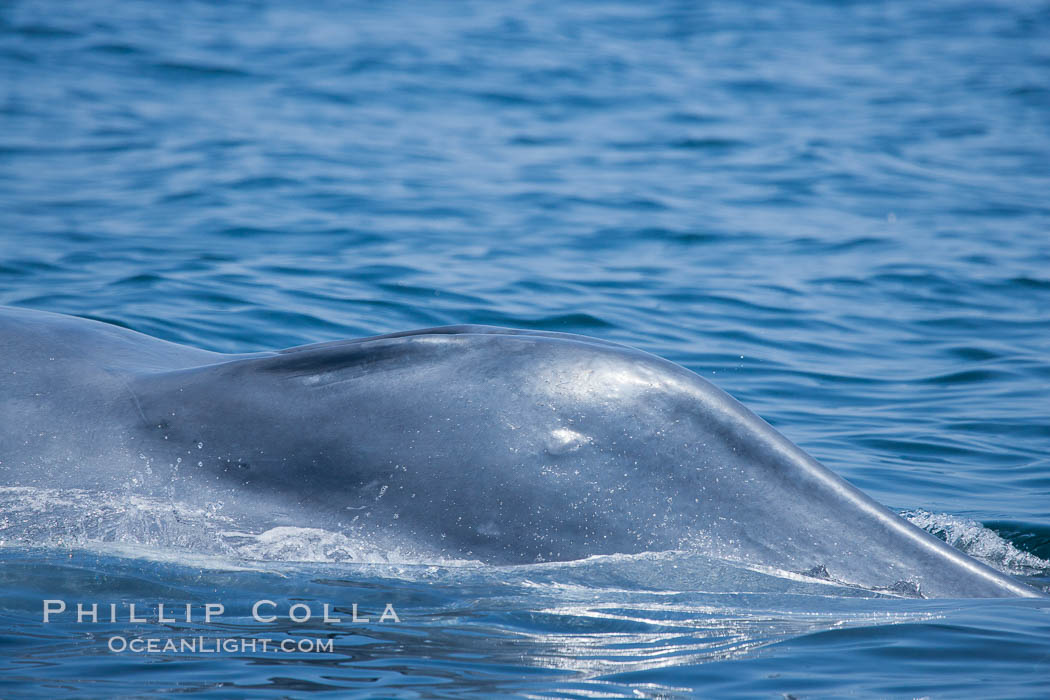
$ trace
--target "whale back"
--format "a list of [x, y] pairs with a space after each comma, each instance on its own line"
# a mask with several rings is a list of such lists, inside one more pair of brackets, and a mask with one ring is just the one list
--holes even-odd
[[0, 478], [5, 485], [105, 489], [206, 503], [267, 528], [279, 523], [321, 527], [369, 538], [387, 538], [417, 549], [421, 556], [464, 557], [506, 564], [578, 559], [598, 554], [690, 550], [775, 571], [802, 573], [871, 589], [930, 596], [1033, 596], [1041, 594], [984, 566], [896, 516], [821, 465], [732, 398], [693, 372], [655, 356], [610, 342], [568, 334], [467, 326], [430, 329], [246, 355], [227, 355], [181, 346], [98, 321], [0, 307], [0, 354], [8, 363], [0, 379]]
[[804, 573], [868, 588], [931, 596], [1038, 595], [1032, 590], [966, 556], [892, 513], [821, 465], [732, 398], [691, 371], [641, 351], [571, 335], [464, 326], [308, 346], [278, 353], [136, 377], [132, 385], [145, 420], [142, 442], [180, 451], [206, 465], [204, 472], [187, 478], [194, 488], [227, 498], [274, 504], [292, 520], [377, 536], [397, 530], [424, 550], [500, 563], [566, 560], [601, 554], [688, 549], [775, 570]]

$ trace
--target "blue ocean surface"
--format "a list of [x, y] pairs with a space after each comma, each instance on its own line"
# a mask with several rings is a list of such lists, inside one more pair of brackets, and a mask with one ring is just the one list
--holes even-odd
[[[1050, 583], [1050, 3], [1032, 1], [692, 3], [562, 2], [64, 2], [0, 3], [0, 304], [80, 315], [218, 352], [246, 352], [444, 324], [473, 323], [581, 333], [631, 345], [678, 362], [722, 387], [853, 485], [971, 555], [1044, 591]], [[1039, 698], [1050, 692], [1050, 605], [1040, 600], [928, 600], [855, 590], [783, 572], [748, 569], [689, 552], [652, 552], [508, 568], [467, 561], [420, 561], [334, 532], [290, 526], [253, 533], [227, 521], [221, 502], [207, 508], [70, 489], [0, 487], [0, 697], [502, 697]], [[119, 646], [148, 638], [196, 644], [191, 650], [148, 652]], [[76, 622], [75, 603], [99, 603], [99, 620]], [[44, 624], [48, 599], [68, 607]], [[259, 600], [274, 617], [261, 623], [251, 613]], [[209, 603], [225, 611], [205, 622]]]

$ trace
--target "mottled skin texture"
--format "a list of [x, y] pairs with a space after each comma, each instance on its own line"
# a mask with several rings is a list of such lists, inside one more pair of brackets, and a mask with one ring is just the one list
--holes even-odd
[[597, 554], [687, 549], [791, 572], [814, 571], [831, 579], [872, 589], [916, 590], [927, 596], [1034, 596], [1040, 593], [992, 570], [909, 524], [833, 474], [725, 393], [687, 369], [634, 349], [580, 336], [473, 326], [446, 327], [234, 357], [179, 346], [107, 324], [40, 312], [0, 307], [0, 349], [6, 361], [0, 381], [0, 484], [135, 490], [201, 502], [223, 501], [226, 512], [248, 516], [264, 526], [288, 522], [396, 539], [426, 553], [504, 563], [575, 559]]

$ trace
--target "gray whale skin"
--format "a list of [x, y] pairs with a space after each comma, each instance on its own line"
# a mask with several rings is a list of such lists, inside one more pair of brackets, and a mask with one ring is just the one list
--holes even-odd
[[409, 543], [420, 552], [506, 564], [569, 560], [600, 554], [693, 550], [759, 567], [796, 572], [864, 588], [931, 597], [1035, 597], [1043, 594], [985, 566], [897, 516], [824, 467], [731, 397], [689, 370], [639, 350], [582, 336], [478, 326], [443, 327], [245, 355], [224, 355], [167, 342], [109, 324], [46, 312], [0, 307], [0, 347], [6, 360], [0, 385], [0, 485], [109, 490], [135, 489], [203, 503], [221, 500], [225, 509], [282, 524], [323, 527]]

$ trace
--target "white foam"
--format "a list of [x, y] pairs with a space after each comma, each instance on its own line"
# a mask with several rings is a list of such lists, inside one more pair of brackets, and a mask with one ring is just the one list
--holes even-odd
[[279, 526], [256, 532], [224, 514], [222, 502], [197, 506], [133, 493], [28, 487], [0, 487], [0, 547], [74, 548], [165, 561], [180, 561], [188, 565], [207, 559], [207, 569], [224, 560], [228, 565], [219, 568], [242, 569], [244, 562], [278, 562], [384, 564], [416, 564], [422, 561], [444, 567], [468, 563], [431, 553], [408, 551], [398, 544], [363, 534], [333, 532], [318, 528]]
[[1031, 575], [1050, 570], [1050, 562], [1030, 553], [1022, 551], [993, 531], [974, 521], [942, 513], [936, 514], [920, 509], [900, 514], [917, 526], [945, 540], [950, 545], [1004, 573], [1019, 575]]

